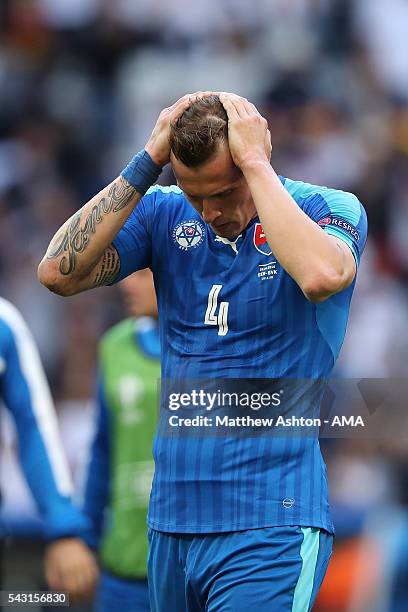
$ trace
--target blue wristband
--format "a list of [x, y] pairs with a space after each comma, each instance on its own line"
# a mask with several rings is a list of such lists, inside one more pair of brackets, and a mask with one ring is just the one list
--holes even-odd
[[148, 152], [144, 149], [137, 153], [125, 168], [120, 175], [142, 195], [155, 183], [160, 174], [162, 169], [154, 162]]

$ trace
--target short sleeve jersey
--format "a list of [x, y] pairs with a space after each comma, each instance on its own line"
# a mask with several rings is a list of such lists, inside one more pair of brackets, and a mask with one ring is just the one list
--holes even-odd
[[[118, 281], [140, 268], [150, 267], [153, 271], [158, 301], [162, 354], [161, 359], [162, 379], [267, 378], [320, 378], [328, 376], [337, 358], [345, 335], [350, 303], [355, 281], [346, 289], [318, 304], [308, 301], [297, 284], [282, 267], [270, 249], [258, 218], [254, 218], [234, 242], [218, 237], [193, 208], [178, 187], [154, 186], [146, 193], [114, 241], [121, 263]], [[317, 438], [274, 438], [266, 433], [259, 436], [168, 436], [157, 432], [154, 445], [156, 467], [148, 519], [150, 527], [163, 531], [199, 533], [229, 531], [288, 524], [320, 527], [333, 532], [329, 509], [325, 468]], [[358, 266], [366, 239], [367, 221], [363, 207], [353, 194], [280, 177], [282, 183], [300, 208], [327, 233], [348, 244]]]

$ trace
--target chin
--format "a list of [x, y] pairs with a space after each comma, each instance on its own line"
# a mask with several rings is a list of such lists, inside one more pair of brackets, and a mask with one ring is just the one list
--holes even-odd
[[241, 231], [239, 230], [233, 230], [235, 231], [226, 232], [222, 234], [219, 234], [220, 236], [226, 238], [231, 241], [235, 240], [241, 233]]
[[232, 240], [236, 238], [241, 232], [241, 231], [236, 229], [236, 224], [232, 223], [230, 223], [224, 228], [218, 228], [220, 229], [213, 228], [214, 232], [220, 237], [226, 238], [230, 240]]

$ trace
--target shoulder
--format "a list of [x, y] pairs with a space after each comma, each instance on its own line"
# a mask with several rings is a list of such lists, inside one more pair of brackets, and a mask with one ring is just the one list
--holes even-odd
[[155, 206], [159, 206], [163, 204], [168, 205], [174, 203], [187, 202], [183, 192], [178, 186], [174, 185], [168, 186], [155, 185], [149, 188], [149, 189], [143, 197], [142, 201], [150, 202], [155, 204]]
[[363, 206], [355, 194], [338, 189], [317, 185], [282, 177], [280, 177], [285, 188], [301, 208], [308, 214], [336, 214], [340, 216], [347, 216], [348, 220], [355, 225], [366, 219], [366, 214]]
[[184, 193], [178, 186], [174, 185], [169, 186], [153, 185], [146, 193], [141, 200], [140, 204], [136, 207], [131, 216], [141, 216], [145, 221], [147, 229], [152, 230], [158, 220], [163, 223], [166, 219], [172, 219], [176, 216], [185, 214], [192, 209], [191, 205], [185, 197]]
[[182, 221], [199, 219], [199, 215], [186, 198], [182, 190], [177, 185], [165, 186], [155, 185], [148, 190], [141, 202], [144, 209], [144, 214], [146, 221], [146, 226], [150, 233], [156, 232], [168, 234], [169, 229], [174, 227]]
[[305, 182], [282, 177], [280, 178], [285, 188], [297, 202], [312, 196], [320, 196], [325, 199], [329, 199], [348, 200], [354, 202], [359, 202], [357, 196], [350, 192], [335, 188], [319, 185], [317, 185]]
[[184, 197], [183, 191], [176, 185], [165, 186], [159, 185], [154, 185], [149, 188], [144, 197], [150, 195], [154, 195], [158, 198], [168, 198], [174, 196], [179, 196]]

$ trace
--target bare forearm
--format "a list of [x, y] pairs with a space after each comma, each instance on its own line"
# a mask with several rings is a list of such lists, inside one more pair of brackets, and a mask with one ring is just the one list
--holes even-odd
[[76, 213], [61, 227], [53, 238], [39, 267], [39, 280], [53, 291], [67, 295], [95, 286], [106, 284], [114, 280], [119, 268], [119, 262], [116, 251], [110, 244], [142, 196], [122, 177], [119, 177], [95, 196]]
[[242, 169], [249, 186], [267, 241], [278, 261], [307, 295], [312, 292], [311, 288], [328, 285], [327, 295], [333, 292], [332, 288], [342, 285], [342, 278], [346, 271], [343, 251], [322, 229], [303, 212], [287, 192], [273, 169], [267, 161], [258, 161], [248, 164]]
[[52, 291], [61, 295], [70, 295], [97, 286], [109, 284], [116, 278], [120, 265], [118, 253], [111, 243], [142, 196], [156, 181], [163, 166], [170, 160], [170, 147], [169, 142], [170, 126], [191, 103], [191, 95], [186, 95], [170, 107], [162, 110], [145, 148], [137, 153], [124, 169], [120, 176], [93, 198], [64, 224], [53, 238], [45, 255], [38, 268], [38, 279]]

